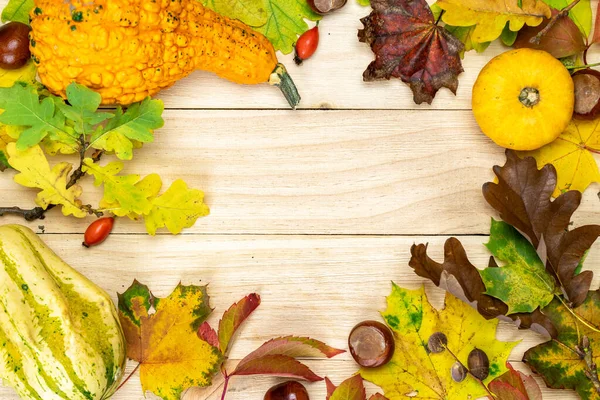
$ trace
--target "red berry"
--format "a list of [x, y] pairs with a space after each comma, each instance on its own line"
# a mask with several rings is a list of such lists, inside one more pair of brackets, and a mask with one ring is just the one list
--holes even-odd
[[294, 59], [297, 65], [301, 65], [303, 61], [311, 57], [315, 52], [318, 46], [319, 40], [319, 33], [318, 26], [315, 27], [307, 31], [300, 36], [296, 44], [295, 49], [295, 57]]
[[86, 230], [84, 235], [84, 239], [83, 246], [88, 247], [95, 246], [103, 242], [109, 235], [113, 229], [114, 221], [114, 217], [107, 217], [98, 219], [90, 224]]

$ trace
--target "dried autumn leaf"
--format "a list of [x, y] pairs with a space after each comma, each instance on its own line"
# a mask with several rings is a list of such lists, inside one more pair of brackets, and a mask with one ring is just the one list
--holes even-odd
[[[592, 26], [592, 15], [591, 0], [581, 0], [569, 13], [570, 19], [574, 22], [585, 38], [586, 38], [590, 35]], [[575, 1], [576, 0], [542, 0], [552, 8], [556, 10], [561, 10], [563, 9]]]
[[483, 194], [488, 203], [499, 212], [502, 219], [525, 234], [534, 247], [538, 248], [542, 240], [545, 244], [547, 263], [547, 270], [553, 274], [571, 304], [575, 307], [585, 300], [593, 275], [591, 271], [575, 272], [582, 258], [600, 235], [600, 225], [585, 225], [569, 231], [571, 218], [581, 201], [581, 193], [577, 191], [569, 191], [559, 196], [555, 201], [550, 201], [557, 182], [556, 171], [552, 165], [546, 165], [539, 171], [534, 159], [529, 157], [520, 160], [514, 151], [507, 151], [507, 162], [503, 167], [495, 166], [494, 171], [498, 179], [498, 183], [487, 182], [483, 187]]
[[[433, 283], [469, 304], [475, 307], [484, 318], [489, 319], [505, 316], [508, 312], [508, 306], [500, 300], [486, 294], [486, 288], [479, 271], [468, 259], [464, 248], [458, 239], [449, 237], [444, 246], [444, 263], [438, 263], [430, 258], [427, 254], [427, 245], [421, 244], [411, 246], [411, 258], [408, 265], [414, 269], [416, 274], [432, 281]], [[556, 336], [556, 330], [550, 321], [538, 309], [530, 314], [514, 314], [510, 315], [518, 328], [530, 328], [541, 333]]]
[[178, 285], [167, 298], [155, 298], [147, 287], [135, 281], [125, 293], [119, 295], [119, 316], [127, 343], [127, 357], [140, 363], [140, 374], [143, 391], [148, 390], [166, 400], [179, 399], [182, 392], [191, 386], [210, 386], [212, 374], [217, 372], [223, 358], [219, 350], [197, 337], [197, 329], [211, 312], [205, 286], [188, 286]]
[[553, 276], [545, 270], [545, 266], [532, 244], [508, 223], [492, 220], [490, 238], [486, 246], [496, 258], [506, 263], [504, 266], [487, 268], [480, 272], [486, 288], [486, 293], [505, 302], [509, 308], [507, 314], [522, 313], [532, 313], [537, 307], [542, 308], [551, 302], [556, 292], [556, 284]]
[[[326, 400], [367, 400], [363, 379], [360, 375], [356, 375], [345, 380], [337, 387], [326, 377], [327, 390], [328, 392]], [[373, 396], [371, 399], [378, 398]]]
[[575, 389], [582, 399], [600, 399], [600, 389], [593, 383], [598, 381], [598, 376], [592, 365], [600, 363], [600, 312], [600, 295], [599, 291], [589, 292], [584, 302], [573, 311], [581, 318], [576, 318], [568, 308], [557, 298], [542, 311], [551, 319], [558, 329], [559, 333], [555, 339], [531, 348], [525, 353], [523, 361], [536, 373], [542, 376], [548, 387], [559, 389]]
[[11, 167], [20, 172], [14, 177], [14, 181], [19, 184], [27, 187], [41, 189], [38, 193], [35, 201], [37, 205], [45, 209], [51, 204], [62, 205], [62, 212], [65, 216], [72, 215], [79, 218], [84, 218], [87, 214], [81, 207], [81, 203], [78, 198], [82, 192], [80, 185], [74, 185], [67, 189], [67, 182], [72, 165], [66, 162], [57, 163], [51, 170], [45, 155], [40, 147], [36, 145], [23, 151], [18, 150], [16, 143], [12, 142], [7, 144], [6, 150]]
[[521, 157], [531, 156], [535, 158], [540, 169], [547, 164], [551, 164], [556, 168], [558, 179], [553, 195], [555, 197], [568, 190], [577, 190], [583, 193], [590, 184], [600, 181], [600, 172], [593, 153], [600, 153], [600, 118], [591, 121], [583, 120], [573, 120], [562, 134], [553, 142], [537, 150], [526, 152], [518, 152]]
[[238, 302], [233, 304], [223, 315], [222, 319], [219, 321], [218, 338], [218, 346], [223, 354], [227, 355], [228, 350], [231, 339], [239, 327], [260, 304], [261, 300], [259, 294], [253, 293], [248, 295]]
[[431, 306], [423, 288], [416, 290], [405, 290], [393, 284], [392, 294], [387, 298], [388, 308], [382, 314], [386, 322], [395, 332], [396, 347], [393, 358], [388, 364], [376, 369], [360, 369], [363, 378], [383, 388], [385, 396], [391, 399], [404, 399], [407, 393], [414, 393], [414, 399], [461, 399], [485, 397], [487, 393], [478, 381], [469, 375], [464, 381], [457, 383], [451, 377], [450, 370], [456, 359], [447, 351], [436, 353], [428, 352], [426, 344], [429, 337], [436, 332], [443, 332], [448, 340], [447, 346], [462, 362], [466, 361], [470, 352], [475, 348], [484, 350], [489, 359], [489, 376], [484, 380], [486, 384], [507, 371], [506, 361], [515, 343], [496, 341], [497, 320], [486, 321], [472, 308], [450, 294], [446, 293], [445, 308], [438, 311]]
[[490, 391], [499, 399], [506, 400], [542, 400], [542, 393], [540, 388], [534, 378], [526, 375], [513, 369], [511, 365], [507, 364], [509, 370], [504, 374], [490, 382], [489, 387]]
[[525, 25], [536, 26], [540, 24], [544, 18], [551, 18], [551, 8], [541, 1], [533, 0], [438, 0], [437, 5], [445, 11], [441, 18], [445, 23], [454, 26], [476, 26], [472, 36], [473, 42], [478, 43], [492, 42], [500, 36], [507, 23], [512, 31], [518, 31]]
[[229, 376], [240, 375], [260, 375], [265, 374], [286, 377], [291, 377], [311, 381], [318, 381], [324, 379], [314, 374], [308, 367], [294, 359], [298, 357], [324, 357], [331, 358], [345, 351], [333, 348], [320, 341], [305, 337], [286, 336], [270, 340], [265, 343], [242, 359], [235, 369]]
[[[560, 18], [541, 38], [539, 44], [533, 43], [529, 41], [548, 25], [549, 20], [545, 19], [541, 24], [536, 27], [531, 27], [527, 26], [520, 30], [514, 45], [515, 48], [531, 48], [541, 50], [548, 52], [557, 58], [562, 58], [580, 54], [586, 48], [584, 37], [576, 24], [569, 18]], [[553, 15], [559, 12], [553, 9]]]
[[373, 10], [370, 15], [360, 20], [365, 27], [358, 34], [360, 41], [369, 44], [375, 55], [375, 59], [363, 74], [363, 80], [369, 81], [394, 78], [399, 78], [410, 86], [413, 92], [415, 103], [420, 104], [424, 102], [431, 103], [438, 90], [445, 86], [455, 94], [458, 86], [458, 76], [463, 70], [459, 56], [464, 47], [460, 41], [443, 28], [437, 25], [431, 10], [425, 0], [371, 0]]
[[204, 193], [200, 190], [188, 188], [187, 184], [183, 180], [179, 179], [174, 181], [167, 191], [159, 196], [152, 199], [150, 211], [144, 216], [146, 228], [150, 235], [154, 235], [159, 228], [166, 227], [173, 234], [178, 234], [185, 228], [193, 226], [199, 217], [208, 215], [210, 211], [208, 207], [203, 201], [204, 197]]

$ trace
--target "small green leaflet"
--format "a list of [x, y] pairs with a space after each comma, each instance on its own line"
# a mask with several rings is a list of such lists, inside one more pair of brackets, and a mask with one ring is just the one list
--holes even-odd
[[164, 121], [161, 116], [164, 108], [162, 101], [147, 98], [142, 102], [131, 105], [123, 114], [121, 107], [116, 109], [114, 117], [109, 120], [105, 127], [97, 130], [91, 137], [89, 147], [115, 153], [118, 158], [124, 160], [131, 160], [133, 155], [134, 142], [148, 143], [154, 141], [153, 130], [160, 128], [164, 125]]
[[25, 85], [18, 83], [9, 88], [0, 88], [0, 108], [5, 110], [0, 116], [0, 123], [11, 125], [16, 125], [28, 127], [21, 134], [17, 141], [17, 150], [24, 150], [37, 144], [50, 133], [65, 132], [65, 117], [61, 112], [57, 111], [54, 100], [48, 97], [43, 99], [41, 102], [37, 91], [34, 86]]
[[510, 25], [511, 24], [507, 23], [502, 32], [500, 38], [501, 41], [505, 46], [512, 47], [515, 42], [517, 38], [518, 33], [517, 31], [513, 31], [510, 29]]
[[101, 95], [84, 86], [72, 83], [65, 89], [70, 106], [57, 99], [57, 105], [66, 118], [73, 121], [75, 131], [78, 135], [91, 133], [94, 126], [114, 116], [113, 114], [104, 112], [96, 112], [101, 103]]
[[29, 25], [29, 13], [34, 7], [34, 0], [9, 0], [8, 4], [5, 7], [2, 12], [1, 17], [2, 22], [5, 23], [10, 21], [14, 21], [23, 23]]
[[203, 5], [222, 15], [225, 15], [231, 18], [239, 20], [250, 26], [262, 26], [268, 21], [267, 8], [267, 0], [200, 0]]
[[502, 221], [492, 220], [490, 239], [486, 246], [496, 258], [507, 264], [501, 267], [489, 267], [480, 272], [486, 288], [486, 294], [497, 298], [505, 302], [509, 308], [508, 314], [523, 312], [532, 312], [538, 307], [542, 308], [552, 301], [556, 291], [555, 280], [546, 270], [545, 265], [541, 260], [532, 244], [512, 226]]
[[[592, 27], [592, 15], [591, 0], [582, 0], [569, 12], [569, 16], [579, 28], [585, 37], [589, 37]], [[541, 0], [545, 3], [556, 10], [561, 10], [570, 4], [575, 0]]]

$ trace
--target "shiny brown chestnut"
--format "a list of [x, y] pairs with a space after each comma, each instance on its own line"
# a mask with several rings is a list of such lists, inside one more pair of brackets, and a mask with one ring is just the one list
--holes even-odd
[[358, 364], [363, 367], [373, 368], [381, 366], [389, 362], [394, 354], [395, 343], [392, 331], [387, 326], [380, 322], [369, 320], [357, 324], [352, 330], [348, 339], [348, 344], [351, 355]]
[[315, 13], [322, 15], [330, 13], [343, 7], [347, 2], [347, 0], [308, 0], [308, 4]]
[[309, 400], [308, 392], [304, 386], [298, 382], [294, 381], [286, 381], [286, 382], [276, 385], [270, 388], [266, 393], [263, 400]]
[[574, 110], [574, 117], [580, 119], [595, 119], [600, 112], [600, 72], [589, 68], [575, 72], [572, 76], [574, 84], [575, 99]]
[[25, 65], [31, 56], [29, 48], [29, 33], [31, 29], [28, 25], [18, 22], [11, 22], [0, 27], [0, 68], [9, 70], [13, 69], [17, 69]]

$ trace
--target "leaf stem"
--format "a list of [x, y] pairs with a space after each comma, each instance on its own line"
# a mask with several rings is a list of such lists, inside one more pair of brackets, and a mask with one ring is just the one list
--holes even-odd
[[446, 11], [442, 9], [435, 23], [435, 25], [438, 25], [441, 20], [442, 17], [445, 12]]
[[224, 384], [221, 400], [225, 400], [225, 398], [228, 388], [229, 381], [231, 377], [231, 376], [227, 374], [227, 371], [223, 369], [222, 374], [223, 372], [224, 380]]
[[138, 364], [132, 371], [121, 383], [117, 388], [115, 391], [116, 392], [122, 388], [130, 379], [137, 371], [141, 365], [141, 363], [138, 363]]
[[569, 70], [585, 69], [588, 68], [598, 66], [600, 65], [600, 63], [593, 63], [591, 64], [586, 64], [579, 66], [567, 66], [566, 68]]
[[539, 45], [543, 36], [547, 34], [554, 26], [558, 21], [560, 19], [568, 15], [568, 13], [582, 0], [574, 0], [574, 1], [561, 10], [558, 14], [554, 15], [549, 21], [547, 25], [536, 35], [529, 40], [531, 44]]
[[600, 333], [600, 329], [594, 326], [582, 317], [577, 314], [565, 301], [561, 296], [555, 296], [572, 315], [584, 325], [591, 330], [595, 332]]

